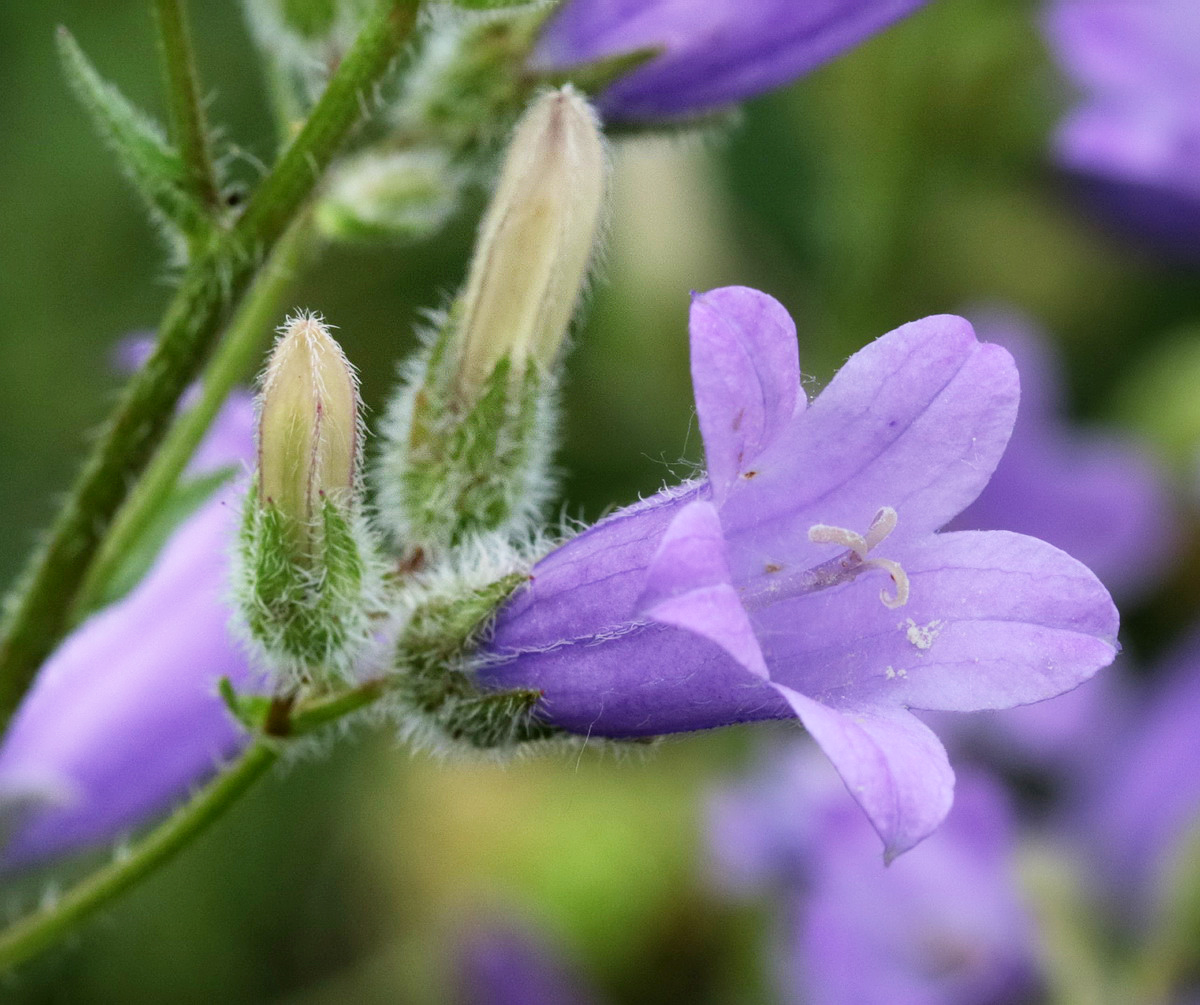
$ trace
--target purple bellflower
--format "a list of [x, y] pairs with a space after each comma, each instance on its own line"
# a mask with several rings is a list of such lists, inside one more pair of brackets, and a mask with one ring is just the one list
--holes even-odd
[[[158, 812], [217, 769], [242, 743], [245, 736], [217, 694], [217, 679], [226, 675], [240, 688], [252, 683], [248, 662], [228, 629], [227, 586], [228, 552], [239, 518], [238, 487], [222, 488], [175, 531], [142, 581], [124, 598], [86, 620], [50, 657], [22, 702], [0, 746], [0, 861], [7, 865], [30, 863], [115, 838]], [[190, 472], [196, 475], [247, 462], [253, 457], [253, 408], [248, 394], [237, 394], [227, 403], [194, 458]]]
[[656, 121], [704, 114], [785, 84], [838, 55], [923, 5], [924, 0], [704, 0], [568, 0], [549, 22], [532, 57], [538, 69], [563, 69], [651, 47], [662, 48], [664, 53], [607, 88], [597, 99], [601, 115], [608, 121]]
[[1196, 727], [1196, 711], [1200, 704], [1200, 633], [1194, 633], [1169, 656], [1156, 679], [1155, 689], [1119, 727], [1110, 732], [1102, 756], [1097, 757], [1085, 782], [1073, 833], [1083, 835], [1112, 892], [1147, 907], [1158, 891], [1153, 885], [1166, 877], [1185, 840], [1200, 828], [1200, 731]]
[[1148, 237], [1160, 246], [1191, 258], [1200, 257], [1200, 36], [1200, 5], [1188, 0], [1056, 0], [1047, 19], [1047, 33], [1052, 49], [1086, 97], [1060, 127], [1055, 142], [1057, 160], [1083, 179], [1085, 195], [1108, 217]]
[[865, 1005], [965, 1005], [1035, 1000], [1037, 978], [1032, 924], [1015, 884], [1013, 822], [1001, 788], [985, 776], [966, 774], [960, 780], [955, 805], [943, 828], [915, 851], [885, 869], [875, 858], [875, 837], [826, 770], [802, 749], [793, 748], [779, 752], [757, 777], [718, 794], [712, 805], [710, 835], [716, 872], [735, 893], [767, 891], [780, 914], [774, 957], [781, 1000], [827, 1005], [853, 1002]]
[[691, 310], [692, 373], [708, 479], [667, 489], [602, 521], [538, 562], [527, 587], [501, 609], [477, 671], [484, 687], [539, 689], [544, 719], [577, 734], [625, 738], [795, 716], [823, 748], [883, 839], [889, 858], [913, 846], [937, 827], [952, 803], [953, 774], [941, 743], [909, 708], [955, 711], [1004, 708], [1049, 698], [1076, 686], [1115, 657], [1118, 616], [1107, 592], [1082, 564], [1039, 540], [1004, 531], [936, 533], [979, 494], [1000, 457], [1014, 421], [1018, 395], [1017, 373], [1005, 349], [979, 343], [966, 320], [943, 315], [905, 325], [856, 353], [810, 406], [801, 392], [795, 327], [779, 303], [758, 291], [732, 286], [694, 297]]

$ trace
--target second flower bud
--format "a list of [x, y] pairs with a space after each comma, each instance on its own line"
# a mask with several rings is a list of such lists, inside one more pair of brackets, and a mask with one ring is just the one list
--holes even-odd
[[380, 563], [359, 500], [361, 438], [357, 377], [321, 318], [303, 313], [286, 321], [262, 379], [259, 408], [257, 480], [247, 500], [236, 565], [237, 600], [249, 636], [282, 691], [351, 677], [354, 664], [370, 641], [371, 616], [381, 589]]

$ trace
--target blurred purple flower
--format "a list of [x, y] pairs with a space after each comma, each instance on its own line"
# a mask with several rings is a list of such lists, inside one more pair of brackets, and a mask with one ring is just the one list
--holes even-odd
[[976, 327], [982, 337], [1005, 347], [1015, 358], [1021, 380], [1021, 402], [1010, 443], [992, 478], [977, 500], [953, 522], [956, 529], [1005, 529], [1036, 536], [1082, 560], [1116, 595], [1130, 596], [1160, 575], [1178, 532], [1163, 480], [1148, 452], [1130, 439], [1111, 433], [1077, 431], [1059, 414], [1064, 396], [1060, 371], [1047, 343], [1026, 320], [1012, 313], [979, 316]]
[[[223, 488], [175, 531], [146, 576], [126, 597], [91, 617], [46, 661], [0, 744], [0, 820], [6, 840], [0, 858], [7, 865], [36, 861], [116, 837], [162, 809], [208, 775], [243, 742], [243, 733], [215, 692], [218, 679], [225, 675], [240, 686], [251, 682], [248, 662], [227, 629], [228, 611], [223, 601], [227, 578], [227, 553], [238, 521], [237, 486]], [[201, 474], [249, 461], [253, 456], [253, 410], [249, 395], [235, 394], [224, 408], [193, 460], [190, 473]]]
[[1056, 0], [1047, 19], [1047, 33], [1054, 52], [1086, 97], [1060, 127], [1054, 144], [1059, 162], [1085, 179], [1084, 192], [1095, 206], [1119, 223], [1131, 227], [1162, 246], [1191, 257], [1200, 256], [1200, 52], [1200, 5], [1188, 0]]
[[474, 924], [461, 941], [458, 954], [458, 1001], [463, 1005], [595, 1005], [600, 1001], [570, 964], [565, 953], [548, 944], [527, 926], [516, 926], [509, 921], [503, 924]]
[[941, 743], [908, 708], [966, 711], [1026, 704], [1067, 691], [1113, 660], [1118, 616], [1106, 591], [1084, 566], [1042, 541], [1002, 531], [934, 534], [979, 494], [1005, 446], [1017, 407], [1017, 378], [1010, 356], [1000, 347], [980, 344], [962, 318], [936, 316], [901, 327], [856, 354], [808, 409], [800, 387], [794, 325], [778, 302], [753, 290], [731, 286], [694, 298], [691, 315], [692, 371], [709, 479], [668, 490], [613, 515], [552, 553], [535, 567], [530, 584], [501, 610], [478, 674], [487, 687], [539, 689], [546, 720], [580, 734], [628, 738], [796, 715], [829, 756], [879, 832], [889, 857], [913, 846], [937, 826], [951, 804], [953, 776]]
[[965, 774], [960, 780], [955, 805], [941, 830], [901, 860], [885, 868], [875, 857], [875, 837], [825, 767], [795, 748], [780, 753], [760, 775], [718, 795], [712, 806], [711, 842], [717, 872], [733, 883], [768, 892], [782, 913], [776, 956], [782, 1000], [834, 1005], [851, 1002], [869, 1005], [965, 1005], [1035, 1000], [1036, 979], [1031, 922], [1020, 899], [1013, 867], [1013, 827], [1002, 791], [986, 777]]
[[568, 0], [549, 22], [534, 54], [534, 64], [542, 69], [562, 69], [651, 47], [662, 47], [663, 54], [611, 85], [598, 97], [601, 114], [609, 121], [652, 121], [696, 115], [726, 106], [789, 82], [838, 55], [923, 5], [927, 0], [727, 0]]
[[1200, 733], [1196, 719], [1200, 703], [1200, 632], [1181, 643], [1156, 676], [1156, 688], [1129, 719], [1125, 728], [1108, 736], [1104, 756], [1095, 758], [1072, 830], [1088, 845], [1110, 887], [1121, 897], [1147, 904], [1157, 892], [1153, 884], [1165, 877], [1184, 838], [1200, 823]]

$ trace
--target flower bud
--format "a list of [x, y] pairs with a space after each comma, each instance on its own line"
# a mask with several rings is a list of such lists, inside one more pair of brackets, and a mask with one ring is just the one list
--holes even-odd
[[359, 504], [356, 466], [360, 442], [357, 384], [353, 370], [322, 319], [303, 313], [287, 320], [262, 380], [259, 422], [259, 468], [256, 488], [248, 495], [233, 579], [244, 626], [263, 663], [284, 690], [352, 677], [355, 662], [371, 641], [371, 614], [378, 609], [383, 579], [378, 551]]
[[380, 510], [400, 544], [412, 553], [439, 553], [474, 534], [493, 532], [514, 539], [530, 531], [553, 487], [548, 472], [555, 412], [555, 362], [579, 298], [600, 227], [606, 184], [606, 155], [596, 121], [586, 101], [568, 86], [538, 98], [517, 126], [490, 205], [483, 219], [465, 289], [433, 334], [424, 357], [409, 371], [407, 381], [390, 403], [385, 430], [388, 442], [378, 466]]
[[368, 152], [346, 162], [335, 169], [326, 193], [317, 206], [315, 220], [322, 234], [330, 239], [348, 242], [388, 241], [405, 242], [420, 240], [438, 232], [457, 209], [462, 186], [461, 173], [454, 168], [446, 152], [432, 149], [395, 152]]
[[260, 503], [273, 503], [285, 519], [297, 525], [302, 532], [310, 531], [325, 498], [344, 503], [353, 489], [359, 437], [357, 379], [342, 350], [320, 318], [303, 312], [287, 321], [273, 351], [263, 379], [259, 423], [259, 468], [258, 491]]
[[598, 234], [605, 192], [606, 155], [596, 119], [588, 103], [568, 85], [539, 97], [520, 121], [508, 150], [496, 189], [482, 223], [462, 303], [460, 328], [457, 337], [459, 390], [469, 396], [485, 383], [503, 357], [510, 358], [514, 373], [521, 373], [529, 360], [548, 371], [565, 335], [581, 291]]

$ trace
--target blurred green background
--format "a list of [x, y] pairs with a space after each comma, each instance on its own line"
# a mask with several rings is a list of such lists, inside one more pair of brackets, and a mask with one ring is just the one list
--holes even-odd
[[[736, 127], [715, 135], [620, 143], [608, 256], [568, 362], [566, 443], [561, 453], [565, 513], [592, 518], [690, 470], [701, 458], [686, 366], [687, 291], [740, 282], [775, 294], [797, 317], [803, 367], [818, 387], [854, 348], [915, 317], [988, 303], [1023, 309], [1059, 341], [1070, 367], [1072, 405], [1082, 417], [1134, 425], [1176, 463], [1182, 485], [1193, 484], [1200, 410], [1190, 389], [1200, 371], [1195, 273], [1162, 263], [1088, 222], [1046, 160], [1048, 133], [1070, 99], [1036, 33], [1037, 2], [934, 0], [928, 9], [793, 87], [749, 104]], [[756, 1002], [766, 995], [758, 944], [766, 924], [762, 911], [725, 906], [708, 890], [701, 826], [706, 791], [745, 762], [763, 734], [791, 732], [781, 726], [672, 740], [636, 757], [596, 751], [498, 766], [440, 766], [370, 729], [332, 752], [301, 759], [250, 795], [212, 834], [81, 932], [81, 938], [28, 966], [2, 990], [11, 1000], [59, 1002], [447, 1002], [455, 932], [479, 913], [543, 925], [617, 1002]], [[123, 334], [153, 327], [170, 293], [159, 241], [58, 75], [52, 30], [64, 22], [103, 72], [144, 108], [163, 113], [151, 14], [143, 2], [0, 4], [0, 338], [1, 578], [8, 580], [71, 477], [118, 386], [108, 356]], [[367, 402], [377, 413], [423, 308], [440, 305], [461, 279], [478, 206], [437, 239], [409, 249], [331, 250], [295, 284], [294, 305], [324, 312], [361, 370]], [[192, 4], [201, 71], [213, 119], [244, 152], [237, 171], [250, 182], [273, 151], [264, 91], [237, 3]], [[1135, 645], [1152, 648], [1165, 628], [1195, 616], [1191, 598], [1132, 618]], [[82, 866], [17, 882], [3, 906], [14, 911]]]

